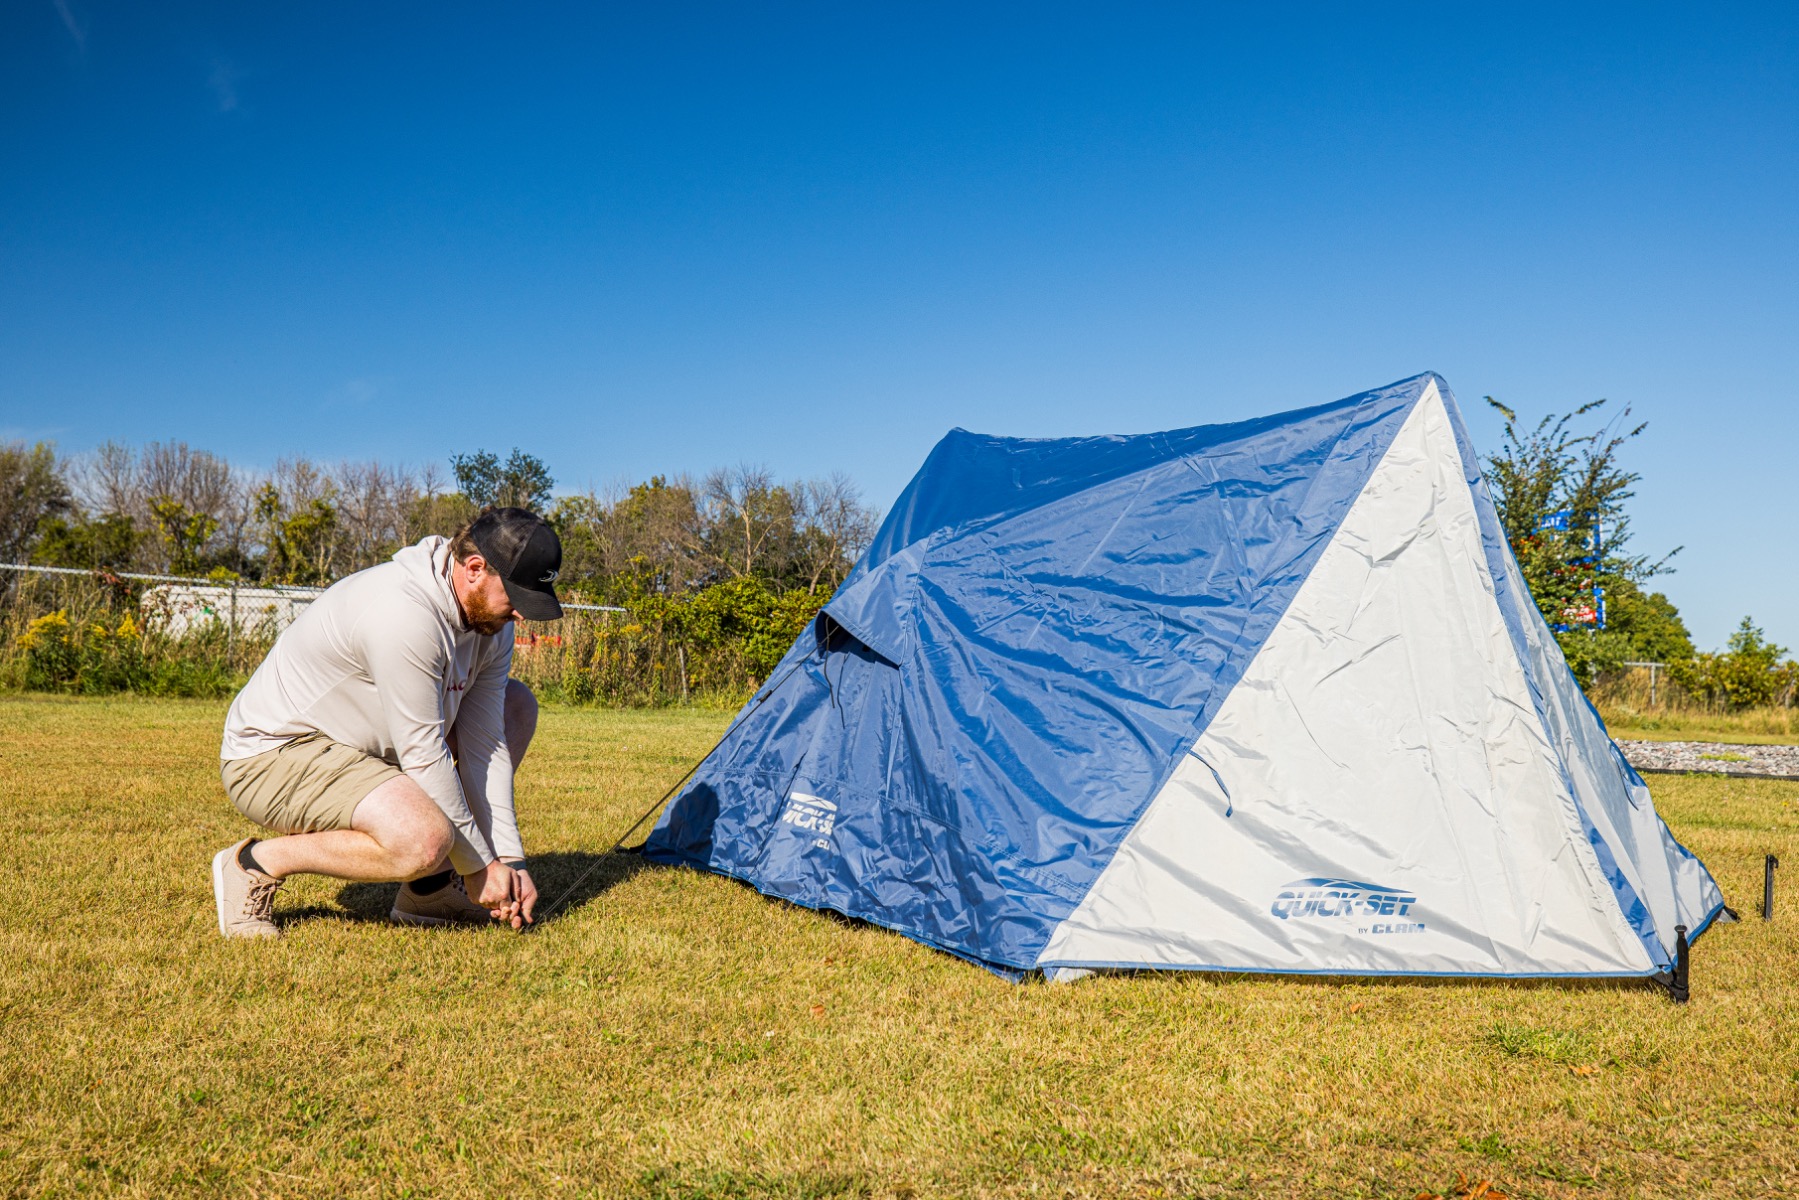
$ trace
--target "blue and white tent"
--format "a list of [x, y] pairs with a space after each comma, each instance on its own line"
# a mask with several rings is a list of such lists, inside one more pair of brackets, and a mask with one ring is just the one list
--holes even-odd
[[1448, 386], [1429, 374], [1330, 404], [1241, 423], [1135, 436], [1025, 441], [951, 432], [905, 491], [862, 561], [657, 823], [644, 854], [737, 877], [776, 897], [868, 920], [1005, 973], [1121, 968], [1478, 976], [1655, 976], [1673, 967], [1677, 924], [1699, 933], [1724, 907], [1707, 868], [1675, 840], [1572, 677], [1521, 581]]

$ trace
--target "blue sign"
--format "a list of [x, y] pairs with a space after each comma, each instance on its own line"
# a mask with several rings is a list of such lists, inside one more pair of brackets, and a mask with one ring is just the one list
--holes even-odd
[[[1604, 589], [1589, 582], [1585, 586], [1593, 592], [1591, 604], [1577, 603], [1563, 610], [1563, 621], [1549, 625], [1554, 632], [1566, 632], [1579, 628], [1605, 629], [1606, 625]], [[1589, 554], [1577, 556], [1566, 560], [1566, 566], [1594, 568], [1599, 565], [1602, 551], [1602, 535], [1596, 521], [1588, 539]], [[1553, 530], [1563, 532], [1569, 532], [1575, 515], [1574, 510], [1568, 509], [1547, 514], [1540, 518], [1537, 527], [1539, 532]]]

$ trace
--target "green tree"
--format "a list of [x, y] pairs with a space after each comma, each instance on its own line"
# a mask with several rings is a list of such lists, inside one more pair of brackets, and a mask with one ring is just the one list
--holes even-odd
[[[1646, 428], [1646, 423], [1629, 424], [1628, 406], [1613, 421], [1582, 433], [1575, 426], [1608, 403], [1602, 398], [1561, 416], [1546, 416], [1530, 429], [1521, 426], [1514, 410], [1487, 396], [1487, 402], [1505, 418], [1502, 450], [1486, 459], [1485, 472], [1502, 525], [1534, 602], [1548, 624], [1576, 626], [1556, 635], [1571, 668], [1585, 682], [1627, 660], [1647, 657], [1691, 644], [1672, 604], [1658, 592], [1652, 602], [1640, 589], [1640, 582], [1669, 570], [1668, 561], [1678, 549], [1655, 561], [1628, 551], [1632, 533], [1626, 507], [1641, 476], [1621, 466], [1620, 451]], [[1584, 614], [1596, 608], [1601, 588], [1607, 602], [1608, 630], [1580, 628]]]
[[217, 519], [205, 513], [193, 511], [180, 501], [163, 496], [150, 500], [149, 507], [152, 520], [168, 554], [171, 573], [177, 575], [198, 575], [207, 568], [203, 550], [219, 528]]
[[1662, 592], [1645, 592], [1633, 578], [1616, 578], [1607, 588], [1605, 597], [1608, 631], [1623, 638], [1630, 657], [1639, 661], [1671, 663], [1692, 658], [1695, 651], [1689, 632], [1673, 603]]
[[20, 441], [0, 442], [0, 562], [19, 562], [28, 558], [43, 522], [71, 512], [72, 504], [69, 489], [53, 447], [49, 443], [39, 442], [28, 448]]
[[402, 540], [409, 545], [428, 535], [451, 537], [479, 511], [461, 492], [444, 492], [437, 489], [434, 479], [428, 478], [426, 487], [404, 503], [404, 527]]
[[702, 524], [697, 550], [721, 578], [752, 576], [783, 586], [807, 583], [801, 571], [800, 536], [801, 502], [794, 489], [777, 483], [765, 468], [743, 466], [711, 472], [697, 497]]
[[316, 497], [295, 511], [288, 510], [278, 489], [268, 482], [256, 494], [256, 516], [263, 528], [267, 555], [264, 577], [270, 581], [306, 585], [325, 585], [333, 581], [339, 522], [336, 508], [329, 497]]
[[75, 510], [69, 514], [49, 517], [40, 524], [38, 541], [32, 555], [33, 561], [46, 565], [96, 570], [103, 568], [127, 569], [142, 539], [142, 532], [130, 517], [119, 513], [106, 513], [92, 519]]
[[542, 459], [522, 452], [515, 447], [504, 462], [493, 452], [484, 450], [452, 456], [450, 462], [460, 491], [477, 509], [489, 507], [518, 507], [540, 512], [550, 503], [554, 481]]
[[833, 593], [871, 541], [880, 523], [877, 511], [861, 503], [859, 490], [846, 474], [836, 473], [826, 478], [809, 480], [794, 489], [803, 498], [804, 516], [799, 538], [798, 566], [805, 575], [807, 592]]
[[564, 544], [563, 578], [610, 603], [628, 594], [671, 594], [683, 592], [711, 575], [712, 567], [698, 556], [701, 527], [693, 489], [684, 481], [658, 475], [629, 488], [627, 493], [608, 504], [592, 494], [561, 497], [549, 517]]
[[1786, 648], [1769, 642], [1750, 617], [1745, 617], [1721, 654], [1702, 653], [1685, 662], [1673, 664], [1671, 672], [1678, 683], [1708, 704], [1731, 711], [1771, 704], [1792, 704], [1799, 681], [1799, 665], [1790, 660], [1782, 661]]

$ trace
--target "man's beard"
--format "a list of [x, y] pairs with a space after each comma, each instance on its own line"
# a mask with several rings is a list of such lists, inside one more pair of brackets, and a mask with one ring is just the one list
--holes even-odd
[[470, 628], [485, 636], [492, 636], [499, 633], [511, 619], [511, 607], [509, 602], [501, 609], [490, 608], [481, 593], [471, 591], [463, 601], [464, 613]]

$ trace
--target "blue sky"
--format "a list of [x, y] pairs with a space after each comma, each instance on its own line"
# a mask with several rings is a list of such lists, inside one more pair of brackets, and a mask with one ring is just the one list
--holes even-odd
[[1799, 8], [1770, 7], [1009, 5], [138, 5], [18, 0], [0, 12], [0, 436], [46, 438], [75, 453], [107, 440], [182, 439], [254, 467], [291, 453], [420, 463], [477, 447], [535, 452], [568, 489], [749, 461], [791, 477], [847, 470], [884, 507], [948, 427], [1030, 436], [1126, 432], [1212, 422], [1321, 402], [1433, 368], [1451, 381], [1484, 450], [1498, 444], [1488, 393], [1532, 416], [1605, 396], [1651, 423], [1627, 459], [1644, 477], [1634, 511], [1639, 551], [1686, 547], [1663, 583], [1706, 647], [1751, 613], [1784, 645], [1799, 646], [1799, 561], [1793, 529], [1799, 381]]

